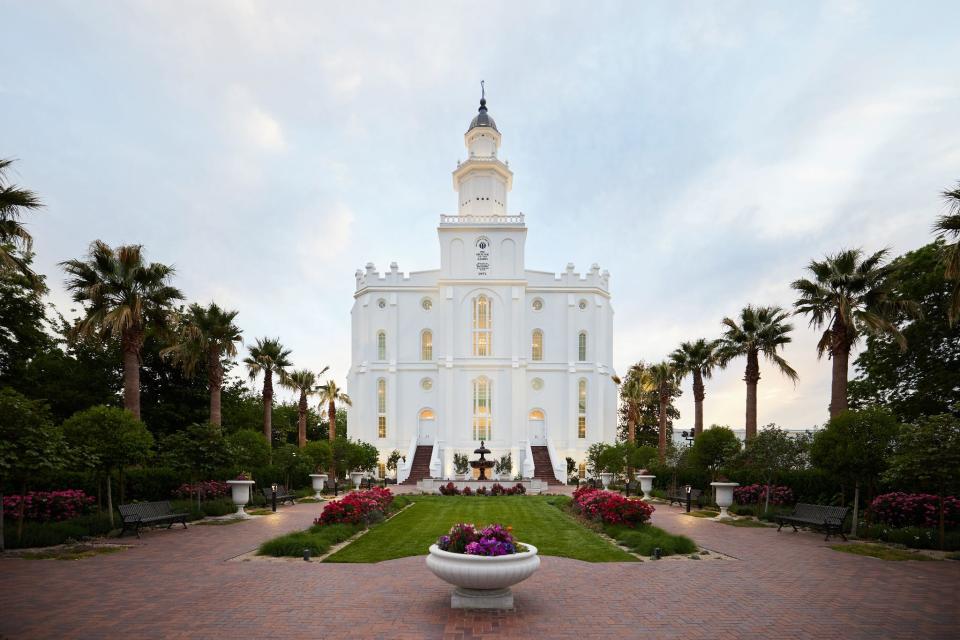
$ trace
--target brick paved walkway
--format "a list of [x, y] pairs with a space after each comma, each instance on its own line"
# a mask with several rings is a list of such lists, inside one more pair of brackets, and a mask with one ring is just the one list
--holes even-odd
[[776, 533], [769, 529], [738, 528], [680, 515], [677, 509], [659, 505], [653, 521], [660, 527], [690, 535], [702, 545], [739, 558], [730, 562], [681, 561], [593, 564], [547, 556], [536, 576], [515, 588], [517, 610], [503, 613], [453, 611], [448, 608], [450, 588], [427, 571], [421, 556], [366, 566], [308, 563], [225, 562], [275, 535], [307, 526], [321, 505], [305, 504], [281, 509], [280, 514], [236, 525], [150, 532], [129, 551], [77, 561], [0, 560], [0, 638], [117, 638], [127, 636], [154, 638], [427, 638], [726, 638], [749, 637], [818, 638], [948, 638], [960, 633], [960, 562], [889, 562], [834, 552], [815, 534]]

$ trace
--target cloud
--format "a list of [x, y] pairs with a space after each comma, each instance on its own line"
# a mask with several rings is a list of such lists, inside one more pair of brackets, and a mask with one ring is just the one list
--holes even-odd
[[[349, 248], [355, 216], [351, 209], [343, 203], [339, 202], [331, 206], [315, 205], [304, 211], [299, 217], [301, 221], [300, 225], [303, 230], [297, 244], [297, 253], [301, 270], [310, 279], [328, 277], [318, 269], [318, 265], [328, 265], [336, 263], [338, 259], [346, 253]], [[345, 278], [349, 279], [349, 274], [344, 274]]]

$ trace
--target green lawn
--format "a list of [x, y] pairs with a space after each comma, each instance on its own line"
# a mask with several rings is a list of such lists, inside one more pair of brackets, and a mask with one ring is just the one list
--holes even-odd
[[857, 543], [852, 544], [838, 545], [834, 545], [829, 548], [841, 552], [872, 557], [889, 561], [904, 561], [908, 560], [925, 561], [934, 560], [931, 557], [914, 551], [909, 551], [880, 545]]
[[373, 562], [426, 554], [429, 546], [456, 523], [469, 522], [479, 526], [495, 523], [512, 526], [517, 540], [535, 545], [541, 554], [561, 556], [593, 562], [614, 561], [636, 561], [635, 557], [603, 539], [568, 515], [554, 504], [565, 504], [562, 498], [546, 496], [465, 497], [457, 496], [411, 496], [414, 504], [385, 523], [372, 527], [369, 532], [325, 560], [329, 562]]

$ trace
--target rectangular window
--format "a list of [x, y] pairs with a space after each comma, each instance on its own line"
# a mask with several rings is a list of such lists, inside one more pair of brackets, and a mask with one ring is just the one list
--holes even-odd
[[377, 333], [377, 356], [378, 360], [386, 360], [386, 339], [385, 332], [381, 331]]
[[421, 333], [421, 360], [428, 361], [433, 359], [432, 350], [432, 331], [426, 330]]
[[581, 362], [585, 362], [587, 359], [587, 336], [585, 332], [581, 332], [578, 337], [578, 360]]
[[532, 336], [531, 357], [532, 361], [542, 361], [543, 357], [543, 333], [540, 329], [534, 331]]
[[586, 419], [587, 397], [587, 385], [586, 380], [580, 380], [578, 384], [578, 438], [582, 439], [586, 438]]
[[490, 393], [490, 383], [486, 378], [481, 378], [474, 381], [473, 398], [473, 438], [476, 440], [489, 440], [491, 436], [492, 426], [491, 400]]
[[378, 420], [378, 438], [386, 438], [386, 430], [387, 426], [386, 421], [386, 385], [383, 379], [377, 381], [377, 398]]
[[486, 357], [492, 355], [492, 313], [490, 300], [485, 296], [481, 295], [474, 299], [473, 304], [473, 356]]

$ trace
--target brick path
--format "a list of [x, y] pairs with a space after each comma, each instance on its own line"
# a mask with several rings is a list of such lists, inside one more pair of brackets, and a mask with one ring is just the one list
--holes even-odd
[[679, 515], [679, 509], [658, 506], [653, 522], [671, 531], [688, 534], [703, 546], [737, 557], [738, 561], [676, 561], [594, 564], [546, 556], [536, 575], [515, 588], [517, 609], [508, 613], [450, 611], [449, 588], [426, 570], [422, 557], [365, 565], [305, 563], [225, 562], [268, 538], [307, 526], [321, 505], [307, 504], [283, 508], [278, 515], [235, 525], [149, 532], [125, 552], [77, 561], [0, 560], [0, 638], [118, 638], [124, 636], [155, 638], [424, 638], [726, 638], [749, 637], [820, 638], [956, 638], [960, 629], [960, 562], [889, 562], [834, 552], [815, 534], [776, 533], [769, 529], [737, 528]]

